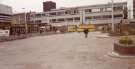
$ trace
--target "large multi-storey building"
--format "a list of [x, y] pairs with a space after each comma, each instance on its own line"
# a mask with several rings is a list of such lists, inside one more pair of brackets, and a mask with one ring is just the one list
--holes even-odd
[[28, 13], [21, 13], [13, 14], [13, 22], [11, 23], [16, 24], [20, 24], [31, 23], [30, 19], [32, 14], [36, 12], [30, 12]]
[[1, 4], [0, 5], [0, 29], [9, 29], [12, 21], [12, 8], [8, 6]]
[[135, 17], [135, 0], [129, 0], [127, 1], [128, 5], [127, 3], [128, 11], [128, 16], [129, 14], [128, 18], [130, 19], [134, 19]]
[[133, 0], [133, 12], [134, 14], [133, 15], [135, 19], [135, 0]]
[[134, 15], [133, 10], [133, 1], [135, 0], [129, 0], [127, 1], [128, 5], [127, 3], [128, 11], [128, 17], [129, 19], [133, 19], [134, 18], [133, 13]]
[[[26, 32], [26, 27], [29, 28], [27, 30], [28, 32], [27, 33], [39, 32], [38, 31], [38, 24], [33, 23], [32, 24], [30, 20], [31, 16], [34, 16], [32, 15], [36, 13], [34, 12], [29, 12], [27, 13], [20, 13], [14, 14], [12, 20], [13, 18], [11, 28], [11, 35], [21, 34], [25, 34]], [[27, 25], [28, 26], [26, 26], [26, 25]]]
[[[46, 12], [42, 12], [36, 13], [35, 17], [31, 18], [32, 21], [38, 23], [47, 23], [55, 26], [58, 25], [56, 26], [65, 25], [72, 25], [87, 24], [94, 24], [98, 25], [111, 24], [112, 12], [112, 4], [110, 3], [106, 4], [102, 4], [96, 5], [85, 6], [75, 7], [67, 8], [53, 9], [50, 11]], [[127, 8], [127, 2], [122, 2], [118, 3], [114, 3], [114, 23], [120, 23], [121, 19], [125, 18], [124, 17], [124, 8]]]
[[51, 1], [45, 1], [47, 2], [43, 2], [43, 11], [46, 12], [51, 10], [52, 9], [56, 9], [56, 3]]

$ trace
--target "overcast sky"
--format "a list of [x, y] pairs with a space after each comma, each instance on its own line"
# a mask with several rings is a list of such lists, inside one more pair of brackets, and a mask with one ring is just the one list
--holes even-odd
[[[100, 4], [104, 4], [112, 1], [110, 0], [0, 0], [0, 3], [8, 5], [12, 7], [14, 12], [18, 12], [31, 11], [42, 12], [43, 8], [42, 10], [42, 2], [47, 1], [52, 1], [56, 2], [57, 6], [57, 8], [63, 7], [67, 7], [80, 6], [87, 5]], [[116, 2], [127, 1], [125, 0], [113, 0]], [[27, 8], [25, 10], [21, 8]]]

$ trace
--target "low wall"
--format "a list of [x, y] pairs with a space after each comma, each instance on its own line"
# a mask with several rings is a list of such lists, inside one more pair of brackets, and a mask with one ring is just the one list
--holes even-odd
[[115, 43], [114, 46], [114, 51], [119, 54], [122, 55], [135, 55], [135, 45], [125, 45], [117, 43]]

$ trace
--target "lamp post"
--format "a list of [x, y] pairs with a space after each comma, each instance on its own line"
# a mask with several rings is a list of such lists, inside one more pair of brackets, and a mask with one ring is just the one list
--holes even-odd
[[83, 9], [78, 10], [80, 11], [80, 19], [81, 21], [80, 20], [81, 24], [84, 24], [84, 14]]
[[28, 32], [28, 28], [27, 23], [27, 19], [26, 15], [25, 8], [21, 8], [24, 10], [24, 17], [25, 29], [25, 33], [27, 36]]
[[113, 10], [114, 6], [114, 2], [115, 1], [111, 0], [112, 4], [112, 19], [111, 23], [112, 21], [111, 28], [112, 32], [114, 32], [115, 31], [114, 26], [114, 8]]
[[84, 14], [83, 16], [84, 12], [83, 14], [83, 9], [81, 10], [82, 14], [82, 24], [84, 24]]

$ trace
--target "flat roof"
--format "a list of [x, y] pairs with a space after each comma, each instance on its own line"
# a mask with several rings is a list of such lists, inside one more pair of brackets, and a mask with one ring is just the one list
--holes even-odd
[[11, 8], [13, 7], [7, 5], [1, 4], [0, 5], [1, 6]]
[[[81, 8], [92, 7], [105, 6], [107, 6], [111, 4], [109, 3], [105, 4], [101, 4], [91, 5], [82, 6], [70, 7], [63, 7], [56, 9], [52, 9], [51, 11], [63, 10], [68, 9], [74, 9]], [[118, 5], [127, 4], [127, 2], [118, 2], [114, 3], [114, 5]]]
[[[68, 10], [75, 9], [84, 8], [95, 7], [99, 7], [106, 6], [110, 5], [111, 7], [110, 3], [105, 3], [107, 4], [102, 4], [90, 5], [81, 6], [69, 7], [63, 7], [55, 9], [51, 9], [51, 11], [43, 12], [37, 12], [38, 14], [47, 13], [59, 11], [64, 11], [70, 9]], [[125, 5], [123, 4], [127, 5], [127, 2], [117, 2], [113, 4], [116, 5]]]
[[12, 7], [6, 5], [0, 4], [0, 13], [3, 14], [10, 14], [11, 16], [12, 12]]

